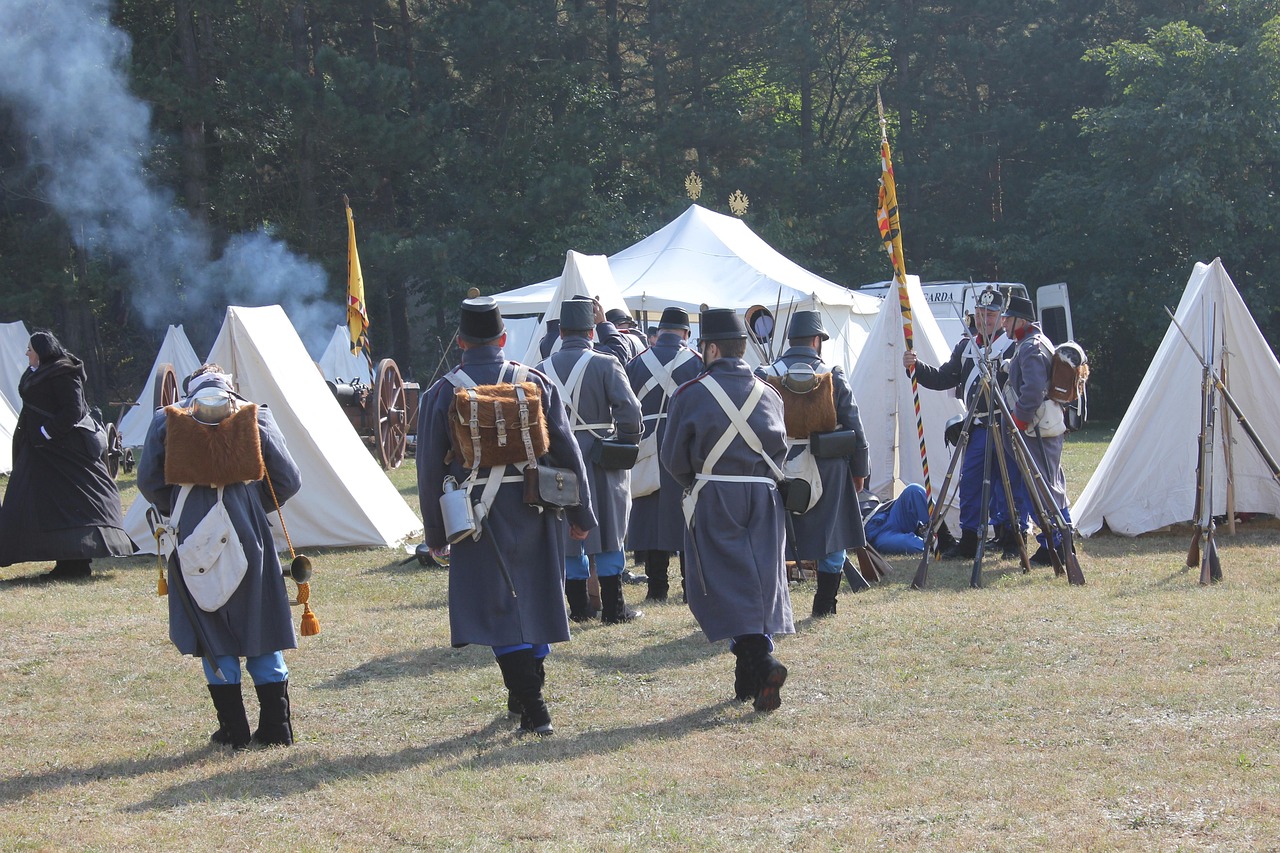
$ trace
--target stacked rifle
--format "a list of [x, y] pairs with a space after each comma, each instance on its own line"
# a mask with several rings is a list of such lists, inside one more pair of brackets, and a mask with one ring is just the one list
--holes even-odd
[[[981, 519], [989, 518], [992, 489], [992, 459], [996, 461], [1011, 520], [1016, 516], [1004, 438], [1008, 438], [1013, 460], [1027, 487], [1040, 529], [1053, 541], [1061, 541], [1062, 548], [1050, 547], [1049, 551], [1056, 576], [1065, 575], [1071, 585], [1084, 585], [1085, 579], [1075, 551], [1071, 526], [1062, 514], [1030, 452], [1025, 436], [1017, 428], [1007, 403], [1001, 394], [992, 363], [985, 355], [977, 360], [981, 386], [979, 399], [985, 399], [988, 438], [985, 449], [981, 498]], [[927, 583], [929, 560], [936, 557], [937, 535], [957, 467], [968, 444], [970, 431], [979, 407], [974, 406], [967, 413], [925, 535], [925, 550], [912, 583], [913, 589], [923, 589]], [[980, 535], [971, 573], [970, 587], [981, 588], [986, 535]], [[1017, 524], [1012, 524], [1018, 543], [1024, 573], [1031, 571], [1026, 542]]]
[[[1216, 415], [1219, 395], [1231, 411], [1276, 480], [1280, 483], [1280, 467], [1245, 416], [1211, 362], [1202, 355], [1167, 305], [1165, 309], [1181, 336], [1202, 366], [1201, 423], [1197, 464], [1197, 477], [1194, 522], [1196, 527], [1187, 558], [1188, 568], [1200, 567], [1200, 585], [1207, 585], [1220, 581], [1223, 577], [1216, 544], [1213, 506]], [[1210, 322], [1208, 354], [1212, 356], [1216, 340], [1216, 313]]]

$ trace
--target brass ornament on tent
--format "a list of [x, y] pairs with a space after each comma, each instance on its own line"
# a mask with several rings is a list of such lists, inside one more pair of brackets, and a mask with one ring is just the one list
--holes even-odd
[[691, 171], [684, 181], [685, 190], [687, 195], [691, 201], [697, 201], [702, 192], [702, 182], [696, 171]]
[[291, 560], [289, 574], [297, 585], [296, 599], [290, 603], [296, 605], [300, 604], [304, 607], [300, 628], [301, 636], [313, 636], [320, 633], [320, 624], [309, 603], [309, 581], [312, 575], [312, 563], [307, 556], [296, 553], [288, 533], [284, 517], [269, 474], [267, 472], [264, 477], [269, 489], [289, 549]]

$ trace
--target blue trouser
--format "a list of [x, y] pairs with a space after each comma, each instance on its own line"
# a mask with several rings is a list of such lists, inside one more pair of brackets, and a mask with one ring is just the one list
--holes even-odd
[[527, 649], [533, 649], [535, 659], [542, 659], [549, 655], [550, 651], [550, 644], [531, 644], [525, 643], [512, 645], [491, 647], [495, 657], [495, 659], [504, 655]]
[[915, 533], [921, 524], [927, 524], [929, 519], [928, 503], [925, 491], [921, 485], [913, 483], [907, 486], [887, 511], [874, 513], [864, 524], [867, 540], [881, 553], [923, 554], [924, 546], [923, 539]]
[[[985, 535], [987, 522], [982, 518], [981, 501], [984, 478], [985, 457], [989, 434], [987, 426], [973, 425], [962, 462], [959, 487], [960, 525], [962, 530], [969, 530]], [[1009, 517], [998, 461], [994, 456], [996, 448], [993, 447], [990, 474], [989, 520], [994, 524], [1004, 524]], [[1006, 461], [1016, 500], [1018, 486], [1022, 478], [1006, 452]]]
[[[245, 665], [255, 685], [288, 681], [289, 673], [281, 650], [263, 655], [245, 657]], [[239, 657], [218, 655], [213, 658], [224, 677], [220, 680], [210, 665], [208, 657], [203, 659], [203, 665], [208, 683], [212, 685], [229, 684], [240, 684], [242, 677]]]
[[[1060, 511], [1066, 524], [1071, 525], [1071, 519], [1069, 507], [1061, 507]], [[1048, 540], [1042, 531], [1036, 537], [1039, 544], [1044, 546], [1048, 546]], [[1061, 534], [1055, 533], [1053, 539], [1053, 547], [1058, 548], [1061, 544]]]
[[[625, 556], [623, 551], [608, 551], [594, 555], [598, 577], [608, 577], [622, 574], [625, 566]], [[586, 554], [565, 557], [565, 580], [586, 580], [589, 576], [589, 559]]]
[[842, 550], [831, 553], [816, 561], [816, 567], [818, 572], [840, 575], [843, 569], [844, 563], [846, 559], [846, 552]]

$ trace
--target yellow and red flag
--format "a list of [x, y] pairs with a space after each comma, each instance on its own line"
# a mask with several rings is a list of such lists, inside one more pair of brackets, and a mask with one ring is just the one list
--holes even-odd
[[[898, 204], [890, 148], [887, 136], [887, 123], [877, 92], [877, 98], [882, 136], [881, 149], [882, 171], [879, 185], [877, 219], [880, 235], [893, 267], [902, 318], [905, 345], [908, 350], [913, 349], [913, 323], [909, 295], [906, 285], [906, 278]], [[931, 512], [933, 508], [932, 493], [916, 372], [914, 366], [908, 370], [911, 381], [923, 477], [927, 499]]]
[[367, 333], [369, 322], [365, 302], [364, 283], [356, 243], [354, 220], [347, 196], [343, 195], [343, 199], [348, 227], [348, 276], [347, 299], [347, 319], [350, 335], [350, 348], [353, 355], [368, 347]]

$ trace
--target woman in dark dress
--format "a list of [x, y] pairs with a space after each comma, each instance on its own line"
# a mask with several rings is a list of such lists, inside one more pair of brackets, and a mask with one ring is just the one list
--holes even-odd
[[13, 469], [0, 513], [0, 566], [53, 559], [56, 567], [45, 576], [51, 579], [87, 578], [91, 575], [91, 558], [132, 554], [133, 546], [123, 527], [122, 508], [117, 488], [104, 463], [105, 436], [89, 414], [82, 387], [86, 377], [82, 360], [65, 350], [51, 332], [37, 331], [31, 335], [28, 351], [30, 366], [18, 384], [23, 403], [13, 438]]

